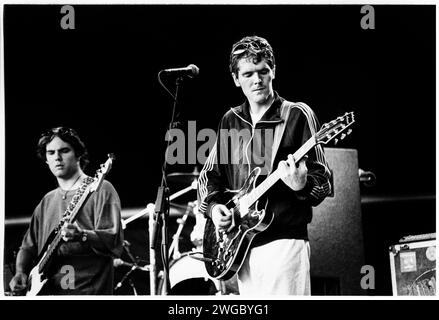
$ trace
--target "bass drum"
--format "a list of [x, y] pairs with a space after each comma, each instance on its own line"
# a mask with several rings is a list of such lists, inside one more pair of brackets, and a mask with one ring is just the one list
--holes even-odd
[[[230, 280], [224, 281], [217, 280], [209, 276], [204, 266], [204, 262], [193, 258], [190, 256], [193, 252], [182, 253], [180, 259], [171, 260], [169, 270], [170, 290], [168, 290], [168, 295], [235, 295], [239, 294], [236, 276], [232, 277]], [[163, 279], [161, 278], [159, 282], [158, 294], [161, 294], [163, 289]]]
[[[179, 259], [171, 260], [169, 270], [170, 290], [168, 290], [168, 295], [216, 295], [221, 289], [219, 281], [209, 277], [204, 267], [204, 263], [191, 257], [192, 252], [186, 252], [188, 253], [183, 253]], [[158, 294], [161, 294], [163, 287], [163, 279], [161, 277], [158, 288]]]

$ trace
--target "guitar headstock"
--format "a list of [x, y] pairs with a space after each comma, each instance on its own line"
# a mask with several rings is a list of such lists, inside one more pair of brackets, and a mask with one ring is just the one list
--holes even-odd
[[90, 193], [96, 191], [100, 186], [103, 180], [110, 170], [111, 170], [113, 161], [115, 160], [115, 158], [114, 154], [110, 153], [106, 162], [105, 163], [100, 165], [100, 169], [97, 170], [94, 179], [95, 181], [91, 184], [90, 189]]
[[316, 142], [319, 143], [326, 144], [334, 139], [334, 143], [337, 144], [338, 141], [343, 139], [353, 131], [350, 127], [355, 121], [353, 112], [348, 112], [341, 116], [340, 116], [333, 120], [329, 122], [324, 124], [321, 129], [316, 135]]

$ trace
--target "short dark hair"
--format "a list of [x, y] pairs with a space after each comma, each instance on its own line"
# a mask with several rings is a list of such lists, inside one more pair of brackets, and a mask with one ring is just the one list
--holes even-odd
[[238, 73], [238, 62], [242, 59], [253, 59], [253, 63], [258, 63], [263, 59], [265, 59], [272, 70], [275, 66], [275, 60], [273, 50], [271, 46], [266, 39], [258, 36], [248, 36], [243, 38], [234, 44], [231, 52], [229, 62], [229, 66], [230, 72], [235, 74], [237, 77]]
[[75, 130], [67, 127], [55, 127], [43, 133], [40, 138], [37, 145], [37, 154], [39, 158], [45, 161], [46, 159], [46, 148], [47, 144], [51, 142], [55, 137], [59, 137], [62, 140], [70, 144], [74, 151], [76, 156], [80, 159], [80, 165], [81, 169], [85, 168], [89, 162], [87, 149], [85, 145]]

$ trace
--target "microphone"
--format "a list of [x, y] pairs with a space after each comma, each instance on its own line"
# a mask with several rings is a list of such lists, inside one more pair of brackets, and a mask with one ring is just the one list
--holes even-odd
[[182, 68], [174, 68], [166, 69], [162, 70], [162, 72], [170, 75], [174, 75], [178, 77], [185, 76], [192, 78], [198, 75], [199, 73], [199, 69], [196, 65], [192, 64], [191, 64], [186, 67]]
[[116, 267], [122, 266], [133, 267], [134, 265], [134, 264], [123, 261], [122, 259], [117, 258], [113, 260], [113, 266]]
[[376, 176], [373, 172], [369, 171], [364, 171], [363, 169], [359, 168], [359, 178], [360, 182], [363, 182], [365, 186], [370, 187], [375, 185], [376, 183]]
[[188, 256], [193, 259], [205, 262], [212, 262], [216, 260], [211, 258], [207, 257], [203, 257], [205, 256], [201, 257], [195, 256], [195, 254], [202, 254], [202, 252], [191, 252], [193, 253], [188, 255]]
[[190, 256], [190, 258], [201, 261], [206, 262], [212, 262], [215, 260], [210, 258], [206, 258], [200, 257]]
[[139, 266], [135, 264], [126, 262], [121, 259], [117, 258], [113, 260], [113, 266], [117, 268], [118, 267], [122, 266], [129, 267], [133, 269], [136, 269], [144, 271], [149, 271], [149, 266]]

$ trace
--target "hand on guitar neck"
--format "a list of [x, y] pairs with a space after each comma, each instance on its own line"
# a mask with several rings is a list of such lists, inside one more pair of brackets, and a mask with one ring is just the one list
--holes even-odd
[[83, 230], [78, 226], [76, 222], [72, 223], [65, 223], [61, 229], [61, 233], [62, 237], [65, 242], [72, 241], [82, 240], [84, 236], [84, 230]]
[[305, 155], [296, 165], [293, 155], [289, 154], [287, 161], [280, 161], [278, 166], [278, 170], [280, 170], [281, 178], [283, 182], [293, 190], [298, 191], [302, 190], [305, 186], [307, 181], [307, 174], [308, 170], [306, 164], [306, 159], [309, 157]]

